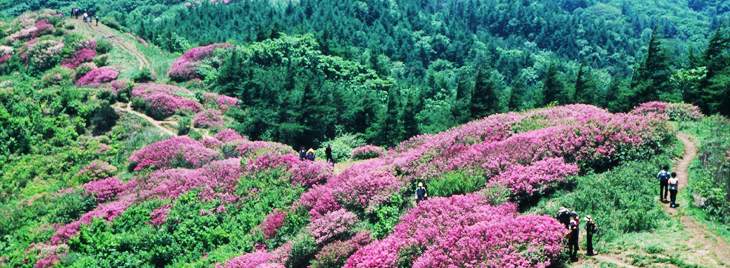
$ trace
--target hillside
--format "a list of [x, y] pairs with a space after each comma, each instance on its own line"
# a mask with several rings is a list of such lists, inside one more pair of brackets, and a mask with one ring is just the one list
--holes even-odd
[[[620, 113], [589, 104], [550, 102], [544, 107], [513, 112], [497, 111], [486, 105], [466, 106], [481, 111], [462, 118], [465, 123], [441, 122], [434, 116], [424, 127], [422, 111], [439, 106], [418, 87], [403, 87], [399, 78], [382, 74], [377, 68], [342, 54], [328, 53], [316, 35], [288, 33], [250, 43], [210, 43], [173, 54], [135, 34], [58, 15], [53, 9], [25, 13], [5, 24], [0, 54], [0, 221], [0, 267], [440, 267], [463, 266], [504, 267], [583, 267], [672, 265], [678, 267], [730, 267], [727, 257], [730, 216], [730, 141], [724, 134], [730, 131], [730, 121], [721, 115], [704, 116], [700, 107], [688, 103], [642, 102]], [[585, 215], [591, 214], [601, 228], [594, 238], [598, 256], [580, 255], [578, 263], [568, 260], [564, 227], [552, 217], [562, 205]], [[682, 181], [678, 209], [668, 207], [656, 198], [656, 172], [667, 163]], [[473, 87], [493, 85], [500, 71], [476, 71]], [[317, 161], [301, 160], [294, 149], [304, 145], [317, 149]], [[601, 4], [585, 2], [555, 4], [574, 13]], [[420, 181], [428, 187], [429, 199], [416, 204], [413, 190]], [[692, 1], [699, 15], [722, 7], [722, 3], [703, 4]], [[330, 143], [338, 163], [333, 167], [324, 160], [323, 147]], [[236, 7], [236, 3], [204, 5], [198, 9]], [[366, 144], [396, 144], [385, 148]], [[475, 94], [471, 98], [492, 98]]]

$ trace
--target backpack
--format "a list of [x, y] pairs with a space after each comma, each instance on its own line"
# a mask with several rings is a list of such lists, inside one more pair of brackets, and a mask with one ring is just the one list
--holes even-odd
[[662, 170], [658, 175], [657, 177], [661, 180], [660, 181], [664, 182], [669, 180], [670, 176], [669, 172]]

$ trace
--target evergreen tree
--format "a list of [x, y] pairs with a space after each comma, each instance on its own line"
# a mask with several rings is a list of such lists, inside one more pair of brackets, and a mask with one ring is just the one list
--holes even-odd
[[562, 74], [559, 70], [559, 63], [553, 62], [549, 64], [545, 73], [545, 79], [543, 83], [542, 94], [542, 99], [540, 107], [551, 104], [551, 103], [560, 101], [561, 96], [559, 95], [564, 94], [565, 89], [564, 82]]
[[380, 128], [380, 136], [382, 139], [380, 142], [381, 145], [386, 145], [390, 146], [396, 144], [402, 140], [403, 129], [399, 122], [399, 103], [400, 96], [398, 96], [399, 90], [394, 86], [388, 90], [387, 105], [387, 110], [383, 117], [380, 119], [378, 124]]
[[655, 27], [651, 37], [646, 55], [634, 73], [631, 85], [632, 91], [629, 95], [629, 106], [632, 107], [644, 102], [660, 100], [660, 96], [665, 96], [673, 93], [673, 89], [670, 79], [672, 73], [669, 62], [669, 55], [662, 46], [660, 36], [657, 32], [657, 27]]
[[481, 63], [476, 75], [469, 108], [472, 119], [482, 118], [494, 113], [501, 111], [499, 96], [500, 94], [499, 90], [500, 81], [498, 81], [493, 73], [495, 70], [488, 64], [487, 59]]
[[590, 72], [590, 68], [585, 65], [586, 64], [581, 64], [578, 70], [575, 86], [575, 103], [592, 104], [596, 104], [596, 101], [594, 100], [596, 83]]
[[418, 125], [417, 121], [416, 116], [423, 108], [423, 101], [420, 96], [419, 89], [414, 87], [408, 91], [407, 101], [400, 116], [403, 129], [403, 138], [408, 139], [419, 134]]
[[730, 48], [730, 27], [724, 27], [719, 29], [710, 37], [708, 47], [704, 53], [703, 58], [706, 68], [706, 76], [701, 80], [700, 87], [702, 91], [700, 97], [703, 110], [707, 113], [720, 113], [727, 116], [730, 115], [730, 66], [730, 55], [727, 53]]
[[510, 97], [508, 105], [510, 111], [518, 111], [522, 109], [527, 91], [526, 86], [525, 79], [523, 75], [519, 75], [513, 83], [510, 92]]

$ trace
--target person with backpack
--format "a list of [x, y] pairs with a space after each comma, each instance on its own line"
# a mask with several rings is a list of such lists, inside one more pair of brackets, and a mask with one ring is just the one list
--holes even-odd
[[579, 223], [576, 212], [571, 212], [577, 216], [572, 219], [571, 219], [569, 227], [570, 232], [569, 235], [569, 250], [570, 256], [572, 261], [577, 261], [577, 253], [579, 249], [578, 240], [579, 242]]
[[328, 144], [325, 150], [326, 158], [328, 162], [332, 164], [333, 167], [335, 163], [332, 156], [332, 150], [330, 144]]
[[671, 177], [668, 181], [668, 189], [670, 192], [670, 207], [674, 208], [677, 206], [675, 202], [676, 201], [676, 197], [678, 190], [678, 180], [677, 175], [675, 172], [671, 172]]
[[670, 178], [669, 167], [670, 166], [666, 165], [662, 168], [664, 169], [658, 173], [657, 178], [659, 180], [660, 184], [660, 196], [661, 202], [666, 203], [667, 203], [668, 186], [668, 182]]
[[99, 20], [98, 16], [99, 15], [95, 16], [96, 22], [96, 26], [100, 25], [99, 24]]
[[306, 151], [304, 146], [301, 146], [300, 148], [299, 155], [300, 161], [304, 161], [306, 158]]
[[558, 212], [555, 218], [561, 223], [565, 226], [566, 229], [569, 229], [570, 220], [571, 220], [570, 214], [567, 208], [563, 207], [561, 207]]
[[416, 197], [416, 201], [418, 205], [422, 200], [426, 200], [428, 198], [428, 194], [427, 190], [422, 182], [419, 182], [418, 185], [417, 189], [415, 191]]
[[585, 225], [586, 232], [586, 236], [587, 254], [585, 255], [591, 256], [595, 255], [593, 250], [593, 246], [592, 239], [594, 234], [598, 231], [597, 227], [595, 223], [592, 219], [590, 215], [587, 215], [584, 220], [586, 220], [586, 227]]
[[313, 148], [310, 148], [307, 152], [307, 159], [311, 161], [315, 161], [316, 156], [315, 155], [315, 150], [314, 152]]

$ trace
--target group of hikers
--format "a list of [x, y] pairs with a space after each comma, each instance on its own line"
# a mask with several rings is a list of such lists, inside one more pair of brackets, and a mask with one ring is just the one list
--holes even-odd
[[[565, 226], [566, 230], [570, 256], [573, 261], [577, 260], [577, 252], [579, 248], [578, 244], [579, 240], [579, 229], [580, 219], [578, 215], [575, 211], [571, 211], [564, 207], [561, 207], [558, 212], [555, 218], [562, 224]], [[593, 256], [594, 254], [592, 239], [594, 234], [598, 231], [597, 225], [590, 215], [586, 215], [584, 219], [586, 222], [585, 228], [586, 232], [586, 241], [587, 251], [586, 255]]]
[[[565, 226], [566, 230], [570, 256], [572, 261], [577, 261], [577, 252], [579, 248], [578, 244], [579, 240], [579, 227], [580, 219], [575, 211], [571, 211], [564, 207], [561, 207], [558, 212], [555, 218]], [[669, 172], [669, 165], [665, 165], [662, 170], [658, 173], [656, 177], [659, 182], [660, 187], [659, 196], [662, 203], [669, 203], [671, 208], [675, 208], [679, 206], [676, 202], [676, 196], [678, 191], [679, 181], [675, 172]], [[592, 217], [588, 215], [584, 218], [585, 222], [587, 255], [590, 256], [595, 255], [592, 242], [593, 236], [598, 230], [597, 226]], [[667, 194], [669, 194], [670, 200], [667, 199]], [[419, 183], [419, 188], [423, 185]]]
[[[99, 20], [98, 15], [94, 17], [94, 14], [86, 11], [87, 10], [82, 10], [78, 8], [72, 8], [70, 11], [71, 17], [73, 17], [77, 20], [79, 16], [82, 16], [83, 21], [86, 23], [92, 23], [95, 18], [96, 20], [96, 26], [98, 26]], [[64, 11], [62, 9], [61, 13], [62, 17], [64, 15]]]
[[[315, 149], [311, 148], [307, 151], [304, 146], [301, 146], [300, 149], [299, 154], [300, 160], [304, 161], [305, 160], [315, 161], [316, 157]], [[334, 166], [335, 162], [332, 156], [332, 149], [330, 144], [329, 143], [325, 149], [325, 153], [327, 162]]]

